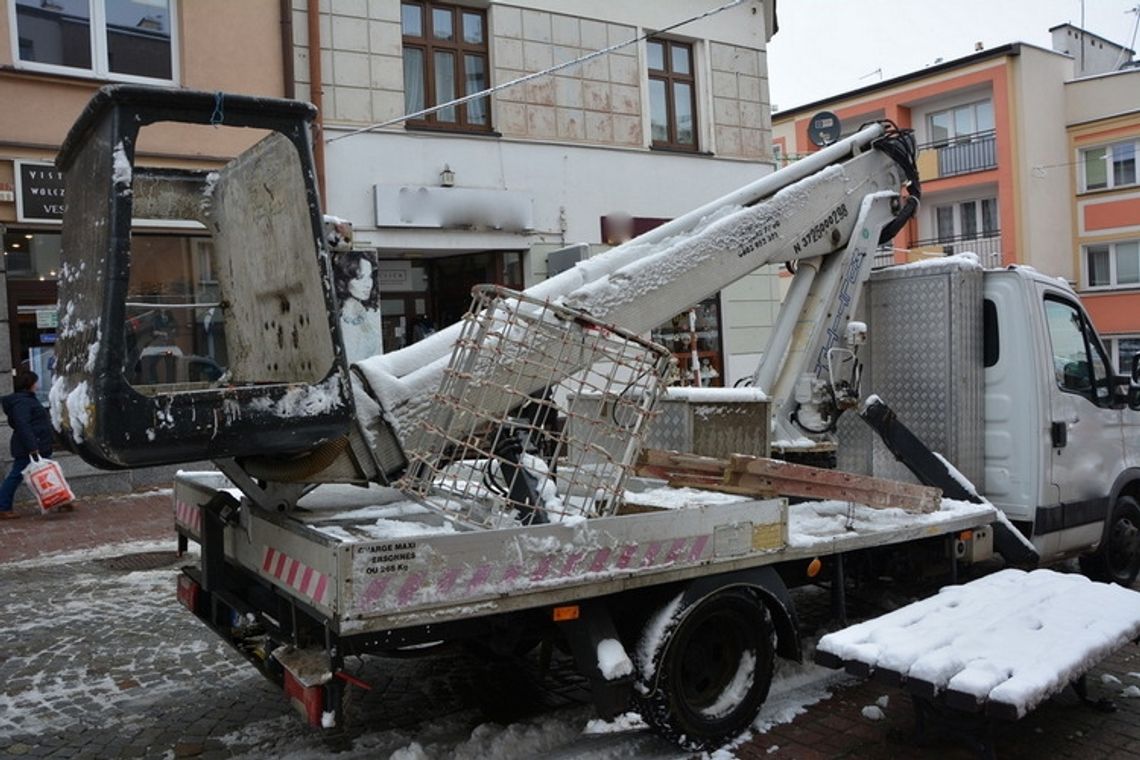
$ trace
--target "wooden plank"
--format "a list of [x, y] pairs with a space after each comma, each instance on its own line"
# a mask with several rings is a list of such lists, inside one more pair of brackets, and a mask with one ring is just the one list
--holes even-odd
[[900, 508], [910, 512], [929, 513], [939, 510], [941, 493], [938, 489], [775, 460], [737, 454], [726, 460], [676, 452], [647, 450], [642, 452], [637, 468], [639, 474], [663, 478], [676, 487], [693, 487], [768, 498], [778, 495], [820, 500], [850, 501], [876, 508]]
[[898, 671], [877, 667], [872, 676], [873, 681], [889, 686], [896, 687], [900, 687], [906, 682], [906, 677]]
[[945, 702], [948, 707], [962, 712], [971, 713], [978, 713], [982, 711], [985, 705], [986, 700], [969, 693], [953, 690], [947, 690], [945, 694]]
[[814, 654], [814, 661], [818, 665], [832, 669], [841, 669], [844, 665], [844, 661], [839, 657], [832, 653], [817, 649]]

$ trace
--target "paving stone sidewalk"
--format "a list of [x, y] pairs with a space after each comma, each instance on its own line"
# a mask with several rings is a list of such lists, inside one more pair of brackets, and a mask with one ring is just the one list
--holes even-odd
[[[94, 556], [126, 542], [152, 542], [171, 551], [175, 546], [169, 489], [84, 500], [74, 512], [41, 517], [24, 504], [20, 519], [0, 522], [0, 625], [5, 632], [5, 648], [0, 651], [0, 760], [22, 757], [228, 757], [248, 752], [271, 758], [306, 740], [305, 730], [274, 688], [206, 629], [190, 620], [172, 598], [174, 567], [130, 576], [139, 603], [126, 610], [108, 600], [110, 591], [123, 586], [101, 564], [83, 559], [84, 549]], [[520, 700], [542, 710], [573, 709], [588, 712], [581, 684], [567, 671], [538, 686], [525, 672], [496, 668], [458, 652], [424, 664], [386, 662], [369, 676], [377, 688], [354, 706], [357, 719], [413, 740], [425, 715], [459, 714], [486, 700], [487, 686], [498, 681], [492, 706], [504, 707], [503, 721], [510, 721]], [[906, 692], [867, 682], [842, 687], [789, 723], [779, 724], [732, 750], [738, 758], [975, 758], [977, 754], [947, 736], [933, 736], [924, 746], [916, 743], [914, 714]], [[998, 758], [1140, 758], [1140, 647], [1130, 644], [1092, 670], [1088, 680], [1092, 698], [1113, 698], [1117, 711], [1103, 714], [1079, 703], [1070, 692], [997, 733]], [[68, 563], [38, 566], [2, 565], [67, 551]], [[659, 756], [665, 747], [646, 736], [645, 756]], [[881, 720], [867, 718], [864, 708], [883, 703]], [[259, 735], [269, 725], [279, 737], [271, 740]], [[44, 598], [28, 598], [32, 587]]]
[[34, 558], [42, 555], [81, 550], [139, 541], [168, 541], [175, 546], [171, 489], [157, 489], [124, 495], [92, 497], [78, 501], [71, 512], [51, 512], [42, 516], [35, 504], [17, 503], [18, 519], [0, 521], [0, 564]]

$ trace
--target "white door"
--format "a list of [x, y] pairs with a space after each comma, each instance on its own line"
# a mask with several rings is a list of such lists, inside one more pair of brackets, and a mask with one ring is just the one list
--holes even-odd
[[1061, 552], [1086, 546], [1099, 540], [1107, 514], [1109, 492], [1117, 475], [1123, 468], [1122, 412], [1114, 398], [1112, 367], [1088, 318], [1075, 302], [1061, 293], [1045, 290], [1042, 300], [1055, 378], [1050, 393], [1052, 454], [1051, 460], [1052, 482], [1059, 493], [1060, 504], [1042, 505], [1038, 511], [1036, 533], [1059, 533], [1057, 549]]

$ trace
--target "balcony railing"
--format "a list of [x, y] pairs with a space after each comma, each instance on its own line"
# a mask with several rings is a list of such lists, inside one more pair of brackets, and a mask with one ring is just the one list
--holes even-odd
[[902, 253], [905, 261], [913, 261], [968, 252], [977, 254], [982, 265], [987, 268], [1000, 267], [1002, 263], [1002, 256], [1000, 231], [994, 231], [985, 237], [972, 237], [934, 238], [914, 241], [913, 246], [903, 252], [889, 246], [882, 246], [875, 253], [873, 263], [875, 269], [890, 266], [896, 263], [896, 253]]
[[[942, 178], [991, 169], [997, 167], [995, 131], [991, 130], [944, 140], [918, 145], [919, 155], [920, 175], [923, 180]], [[937, 166], [937, 175], [933, 176], [933, 168]], [[933, 162], [926, 156], [933, 156]]]

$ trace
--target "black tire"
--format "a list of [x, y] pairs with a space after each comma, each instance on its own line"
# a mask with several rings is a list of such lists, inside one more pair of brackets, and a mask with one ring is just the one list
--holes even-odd
[[[754, 719], [769, 692], [774, 664], [774, 651], [770, 616], [763, 602], [746, 589], [729, 589], [715, 594], [700, 602], [668, 634], [658, 667], [657, 687], [647, 696], [638, 698], [641, 715], [657, 733], [687, 749], [702, 750], [718, 747], [746, 730]], [[754, 663], [750, 683], [740, 698], [726, 704], [717, 704], [745, 667], [744, 659], [750, 652]]]
[[1116, 583], [1126, 587], [1132, 585], [1140, 572], [1140, 506], [1131, 496], [1121, 496], [1116, 500], [1100, 546], [1094, 554], [1080, 556], [1080, 566], [1083, 573], [1093, 580]]

